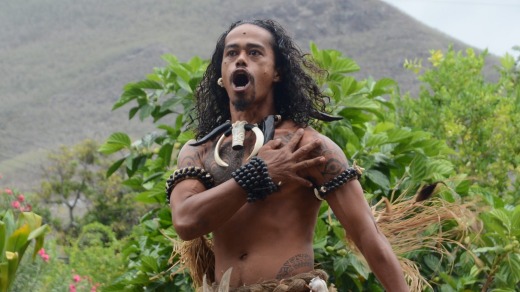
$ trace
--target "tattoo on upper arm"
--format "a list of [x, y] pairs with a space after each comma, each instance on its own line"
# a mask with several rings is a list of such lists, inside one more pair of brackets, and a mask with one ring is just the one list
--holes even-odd
[[178, 161], [179, 168], [192, 166], [197, 166], [196, 161], [195, 153], [190, 153], [190, 155], [183, 156], [181, 160]]
[[296, 271], [301, 268], [307, 267], [312, 268], [314, 267], [313, 257], [308, 254], [297, 254], [286, 261], [282, 266], [276, 275], [276, 279], [280, 280], [288, 277], [293, 275], [292, 274]]
[[342, 172], [344, 166], [341, 162], [341, 161], [336, 158], [332, 157], [326, 161], [325, 165], [322, 172], [321, 172], [323, 176], [329, 175], [330, 176], [335, 176]]

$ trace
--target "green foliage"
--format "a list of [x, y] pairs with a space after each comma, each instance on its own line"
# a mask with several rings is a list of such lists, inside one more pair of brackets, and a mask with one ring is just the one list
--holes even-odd
[[445, 179], [451, 175], [453, 168], [451, 162], [441, 159], [451, 151], [443, 141], [434, 139], [430, 133], [397, 125], [393, 120], [394, 105], [382, 96], [392, 92], [396, 85], [395, 81], [389, 79], [356, 81], [353, 77], [344, 74], [360, 69], [355, 62], [342, 56], [338, 51], [326, 50], [318, 51], [313, 43], [311, 47], [312, 56], [328, 73], [327, 78], [321, 81], [331, 97], [330, 107], [334, 114], [344, 117], [342, 121], [322, 125], [322, 132], [333, 139], [344, 151], [347, 157], [365, 168], [363, 185], [366, 192], [375, 195], [374, 199], [379, 199], [383, 196], [388, 197], [399, 195], [404, 190], [414, 193], [418, 186], [424, 183], [431, 183]]
[[482, 290], [511, 291], [520, 289], [520, 254], [518, 244], [520, 210], [516, 206], [520, 199], [518, 191], [520, 168], [518, 155], [520, 148], [518, 135], [520, 116], [520, 58], [516, 60], [508, 54], [501, 58], [500, 77], [496, 82], [487, 81], [482, 72], [486, 54], [478, 55], [469, 49], [464, 53], [449, 49], [446, 54], [438, 50], [431, 51], [430, 67], [423, 67], [420, 61], [405, 62], [406, 67], [419, 74], [419, 78], [424, 84], [418, 98], [395, 96], [395, 103], [398, 107], [397, 120], [403, 125], [432, 132], [435, 136], [446, 141], [455, 151], [449, 155], [456, 171], [477, 184], [465, 180], [455, 188], [461, 195], [481, 197], [490, 210], [480, 215], [482, 229], [466, 236], [467, 250], [451, 247], [451, 257], [443, 260], [435, 259], [438, 265], [453, 265], [453, 273], [448, 273], [432, 267], [427, 269], [440, 291]]
[[483, 263], [478, 270], [484, 273], [486, 277], [485, 287], [490, 288], [512, 288], [512, 284], [520, 283], [520, 205], [511, 210], [501, 208], [492, 210], [481, 215], [482, 221], [484, 225], [484, 232], [480, 238], [479, 245], [473, 251]]
[[122, 274], [125, 267], [123, 264], [123, 256], [120, 251], [121, 247], [113, 232], [110, 227], [104, 225], [99, 223], [93, 223], [84, 226], [76, 241], [71, 248], [68, 249], [70, 266], [78, 275], [88, 275], [90, 280], [94, 283], [108, 283]]
[[511, 178], [519, 177], [520, 172], [518, 155], [511, 155], [520, 152], [520, 138], [517, 134], [520, 130], [520, 103], [519, 62], [509, 55], [502, 57], [501, 77], [496, 83], [485, 80], [482, 71], [485, 61], [486, 54], [477, 55], [470, 48], [464, 53], [449, 49], [445, 55], [439, 50], [432, 51], [429, 60], [431, 67], [425, 68], [418, 65], [411, 68], [418, 73], [425, 69], [419, 76], [424, 85], [417, 99], [397, 96], [396, 103], [401, 108], [398, 112], [398, 120], [403, 125], [432, 132], [438, 139], [446, 139], [448, 145], [457, 152], [449, 157], [454, 163], [458, 172], [467, 174], [472, 178], [478, 180], [479, 187], [486, 187], [500, 195], [507, 203], [516, 204], [519, 198], [517, 191], [520, 186], [520, 180]]
[[[60, 206], [66, 206], [68, 213], [68, 226], [64, 227], [57, 223], [59, 216], [48, 214], [48, 221], [56, 222], [54, 226], [57, 230], [65, 229], [69, 233], [78, 232], [82, 225], [97, 222], [110, 226], [116, 232], [118, 239], [130, 233], [131, 226], [137, 223], [139, 214], [145, 213], [145, 207], [134, 201], [135, 194], [130, 189], [122, 184], [124, 173], [114, 171], [110, 177], [106, 179], [105, 174], [109, 162], [106, 156], [97, 151], [99, 147], [98, 142], [88, 139], [72, 147], [61, 147], [59, 151], [49, 154], [49, 162], [45, 168], [46, 179], [42, 183], [39, 193], [40, 200], [47, 206], [53, 206], [59, 210]], [[78, 208], [79, 202], [83, 203], [82, 207]]]

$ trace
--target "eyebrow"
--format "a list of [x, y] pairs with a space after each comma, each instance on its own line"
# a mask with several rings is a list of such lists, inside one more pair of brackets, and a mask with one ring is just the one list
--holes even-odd
[[[265, 50], [265, 46], [261, 45], [262, 44], [252, 43], [247, 43], [246, 46], [247, 49], [255, 48], [257, 49], [261, 49]], [[240, 45], [235, 43], [230, 44], [226, 45], [224, 49], [235, 49], [240, 47]]]

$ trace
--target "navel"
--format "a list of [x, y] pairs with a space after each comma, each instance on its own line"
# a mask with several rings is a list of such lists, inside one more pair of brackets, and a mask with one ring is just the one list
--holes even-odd
[[242, 253], [244, 254], [240, 255], [239, 259], [243, 261], [247, 259], [248, 255], [248, 253]]

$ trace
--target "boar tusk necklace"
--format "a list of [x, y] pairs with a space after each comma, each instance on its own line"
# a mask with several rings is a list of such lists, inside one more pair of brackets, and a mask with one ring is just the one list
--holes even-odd
[[228, 121], [216, 128], [200, 140], [190, 145], [197, 146], [215, 138], [219, 135], [221, 135], [215, 146], [214, 157], [216, 163], [220, 166], [225, 167], [229, 166], [220, 156], [219, 151], [224, 138], [232, 133], [232, 150], [239, 150], [243, 149], [243, 145], [245, 138], [245, 131], [252, 131], [255, 135], [255, 143], [252, 151], [246, 160], [250, 160], [253, 156], [257, 155], [262, 145], [266, 143], [274, 137], [274, 130], [277, 123], [282, 120], [280, 115], [270, 115], [264, 119], [260, 125], [261, 130], [257, 124], [250, 124], [245, 121], [238, 121], [232, 124]]

